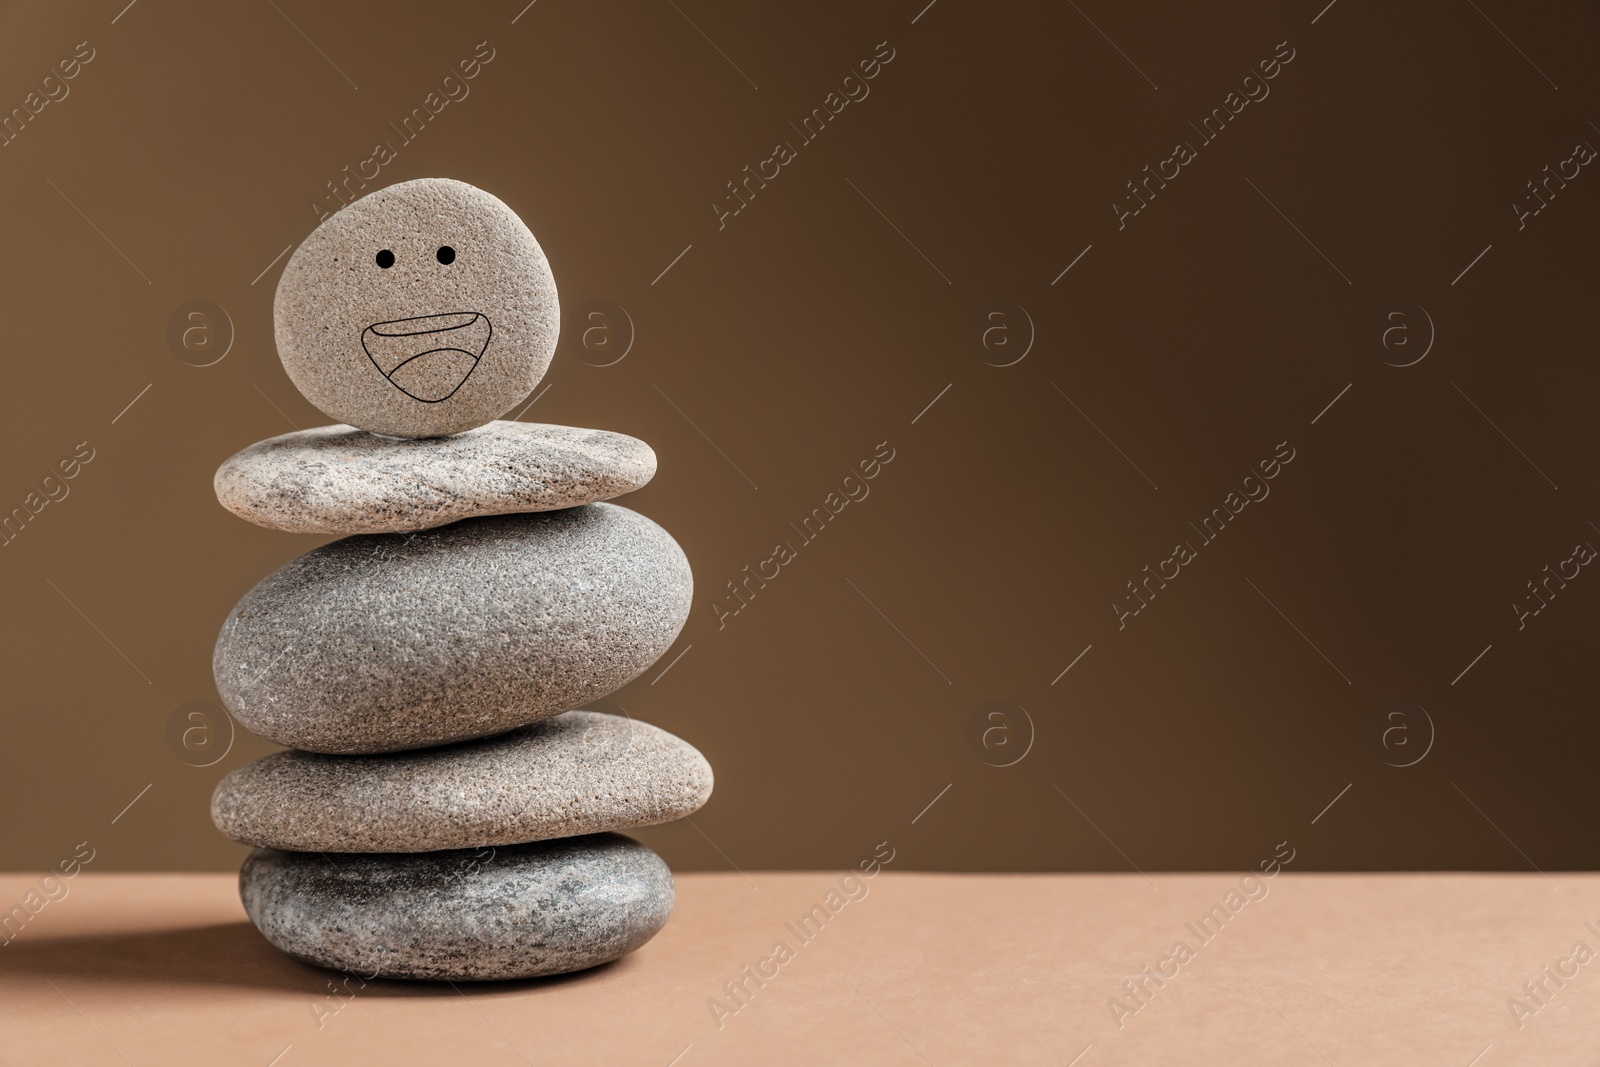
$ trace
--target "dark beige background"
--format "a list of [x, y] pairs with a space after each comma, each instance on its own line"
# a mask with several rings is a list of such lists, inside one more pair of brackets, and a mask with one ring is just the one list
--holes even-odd
[[[254, 528], [220, 509], [209, 486], [216, 465], [250, 441], [327, 421], [292, 390], [271, 347], [273, 258], [310, 232], [324, 184], [355, 164], [484, 40], [495, 57], [375, 183], [441, 174], [480, 184], [519, 210], [550, 255], [567, 313], [600, 298], [625, 308], [637, 335], [625, 360], [604, 368], [570, 328], [529, 419], [617, 429], [648, 439], [662, 458], [658, 479], [626, 502], [673, 531], [696, 568], [697, 602], [678, 647], [615, 702], [699, 745], [718, 772], [717, 794], [696, 820], [641, 833], [678, 868], [851, 866], [890, 839], [902, 868], [1107, 870], [1253, 867], [1287, 839], [1301, 868], [1592, 868], [1600, 578], [1585, 570], [1520, 631], [1511, 605], [1581, 540], [1599, 544], [1591, 315], [1600, 178], [1587, 167], [1520, 231], [1511, 203], [1581, 140], [1599, 145], [1594, 5], [1295, 3], [746, 5], [709, 0], [629, 4], [211, 4], [116, 0], [0, 10], [0, 106], [10, 110], [82, 40], [96, 56], [0, 155], [6, 330], [0, 510], [18, 506], [84, 440], [95, 457], [0, 555], [5, 654], [0, 866], [44, 868], [93, 841], [96, 868], [230, 868], [243, 854], [210, 827], [206, 799], [222, 772], [271, 748], [242, 733], [216, 766], [190, 767], [167, 744], [168, 720], [185, 701], [211, 699], [210, 646], [231, 604], [267, 572], [320, 542]], [[1296, 459], [1121, 632], [1111, 604], [1285, 440]], [[1285, 40], [1295, 60], [1122, 231], [1110, 205]], [[720, 626], [712, 604], [883, 441], [896, 458], [746, 609]], [[896, 58], [721, 231], [711, 204], [885, 40]], [[186, 366], [167, 346], [167, 316], [193, 298], [226, 308], [237, 338], [215, 366]], [[977, 709], [999, 699], [1026, 709], [1034, 734], [1025, 759], [1001, 769], [968, 736]], [[1037, 339], [1014, 366], [973, 341], [973, 318], [992, 302], [1026, 309]], [[1373, 325], [1398, 308], [1415, 345], [1385, 352]], [[1028, 728], [1015, 712], [1001, 738], [1024, 750]]]

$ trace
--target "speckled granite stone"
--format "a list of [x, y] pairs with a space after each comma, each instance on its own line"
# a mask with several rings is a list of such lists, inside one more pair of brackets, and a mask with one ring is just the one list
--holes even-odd
[[421, 530], [476, 516], [554, 510], [610, 499], [644, 486], [656, 472], [656, 455], [646, 443], [617, 432], [500, 420], [451, 437], [396, 441], [347, 426], [322, 427], [279, 436], [247, 447], [220, 466], [213, 483], [222, 506], [257, 525], [290, 532], [346, 535]]
[[547, 369], [559, 335], [559, 307], [553, 274], [537, 240], [509, 206], [487, 192], [454, 179], [426, 178], [396, 184], [366, 195], [322, 222], [291, 255], [277, 286], [274, 303], [275, 340], [281, 360], [293, 383], [313, 404], [334, 419], [370, 431], [398, 437], [434, 437], [463, 431], [502, 416], [528, 395]]
[[250, 919], [273, 945], [301, 960], [361, 976], [445, 980], [513, 979], [567, 973], [612, 961], [642, 946], [664, 926], [674, 903], [673, 880], [665, 863], [648, 848], [624, 836], [605, 834], [523, 845], [405, 855], [284, 852], [259, 848], [246, 861], [240, 873], [241, 897]]
[[287, 747], [334, 753], [370, 753], [432, 746], [499, 733], [602, 698], [638, 676], [670, 646], [687, 618], [693, 586], [688, 561], [671, 536], [644, 516], [617, 505], [599, 503], [561, 511], [470, 519], [426, 532], [353, 536], [313, 550], [268, 576], [240, 600], [221, 629], [213, 657], [214, 678], [225, 704], [244, 727]]
[[574, 710], [493, 738], [396, 755], [336, 756], [284, 751], [232, 771], [216, 788], [211, 807], [213, 821], [224, 834], [241, 843], [297, 851], [416, 852], [529, 842], [669, 822], [697, 811], [711, 795], [712, 769], [694, 747], [661, 729], [620, 716]]

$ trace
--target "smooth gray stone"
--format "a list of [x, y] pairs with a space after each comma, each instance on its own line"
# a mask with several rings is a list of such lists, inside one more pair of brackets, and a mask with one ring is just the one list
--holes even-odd
[[213, 821], [226, 836], [245, 844], [308, 852], [415, 852], [513, 844], [663, 823], [692, 814], [708, 800], [714, 783], [710, 766], [694, 747], [661, 729], [620, 716], [588, 711], [572, 711], [492, 738], [396, 755], [338, 756], [283, 751], [233, 771], [217, 785], [211, 807]]
[[435, 437], [460, 432], [498, 419], [529, 395], [548, 367], [559, 335], [559, 300], [549, 263], [533, 234], [509, 206], [483, 190], [453, 179], [422, 177], [368, 193], [322, 222], [289, 257], [274, 295], [276, 349], [292, 382], [312, 404], [338, 422], [394, 437]]
[[561, 511], [470, 519], [435, 530], [350, 537], [311, 551], [269, 575], [238, 602], [222, 628], [212, 659], [221, 700], [244, 727], [279, 744], [318, 752], [367, 753], [426, 747], [496, 734], [599, 699], [635, 678], [670, 647], [687, 618], [693, 586], [689, 565], [677, 543], [653, 521], [618, 505], [599, 503]]
[[640, 947], [663, 927], [674, 905], [674, 883], [666, 863], [647, 847], [620, 835], [606, 834], [513, 846], [404, 855], [285, 852], [258, 848], [246, 861], [240, 873], [240, 895], [250, 919], [273, 946], [304, 961], [366, 977], [447, 980], [513, 979], [566, 973], [610, 962]]
[[477, 516], [555, 510], [606, 500], [643, 487], [656, 472], [656, 456], [649, 446], [636, 438], [608, 431], [510, 421], [497, 421], [450, 437], [397, 440], [341, 425], [299, 431], [252, 444], [225, 461], [213, 481], [218, 499], [227, 510], [257, 525], [288, 532], [344, 535], [422, 530]]

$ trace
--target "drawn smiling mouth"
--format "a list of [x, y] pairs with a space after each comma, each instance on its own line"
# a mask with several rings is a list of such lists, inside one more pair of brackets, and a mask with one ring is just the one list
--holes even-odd
[[363, 330], [360, 341], [370, 360], [392, 385], [414, 399], [426, 403], [436, 403], [450, 398], [475, 370], [493, 334], [490, 320], [481, 313], [468, 311], [412, 317], [376, 323]]

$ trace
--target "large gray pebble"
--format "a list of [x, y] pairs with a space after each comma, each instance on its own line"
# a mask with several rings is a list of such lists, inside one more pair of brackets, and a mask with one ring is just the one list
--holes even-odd
[[274, 946], [302, 960], [363, 977], [451, 980], [513, 979], [567, 973], [612, 961], [642, 946], [664, 926], [675, 900], [671, 872], [657, 854], [629, 838], [607, 834], [516, 846], [405, 855], [294, 853], [259, 848], [246, 861], [240, 873], [241, 897], [250, 919]]
[[554, 510], [610, 499], [644, 486], [656, 472], [654, 450], [636, 438], [608, 431], [498, 420], [452, 437], [399, 441], [341, 425], [300, 431], [253, 444], [228, 459], [213, 479], [219, 501], [234, 514], [262, 526], [282, 531], [339, 535], [421, 530], [476, 516]]
[[562, 511], [470, 519], [431, 531], [349, 537], [307, 553], [267, 577], [241, 599], [221, 629], [213, 657], [214, 677], [225, 705], [246, 728], [284, 746], [333, 753], [371, 753], [425, 747], [495, 734], [592, 702], [634, 679], [669, 648], [687, 618], [693, 588], [689, 564], [675, 541], [654, 522], [622, 506], [600, 503]]
[[284, 751], [232, 771], [216, 788], [210, 809], [221, 832], [240, 843], [299, 851], [412, 852], [513, 844], [663, 823], [691, 814], [709, 799], [713, 782], [711, 767], [694, 747], [661, 729], [622, 716], [574, 710], [493, 738], [397, 755], [340, 756]]
[[530, 393], [549, 365], [559, 334], [559, 307], [553, 274], [538, 241], [509, 206], [485, 191], [452, 179], [424, 178], [400, 183], [365, 195], [321, 223], [292, 254], [277, 285], [274, 302], [275, 341], [286, 372], [309, 401], [337, 421], [394, 437], [429, 437], [461, 432], [502, 416]]

